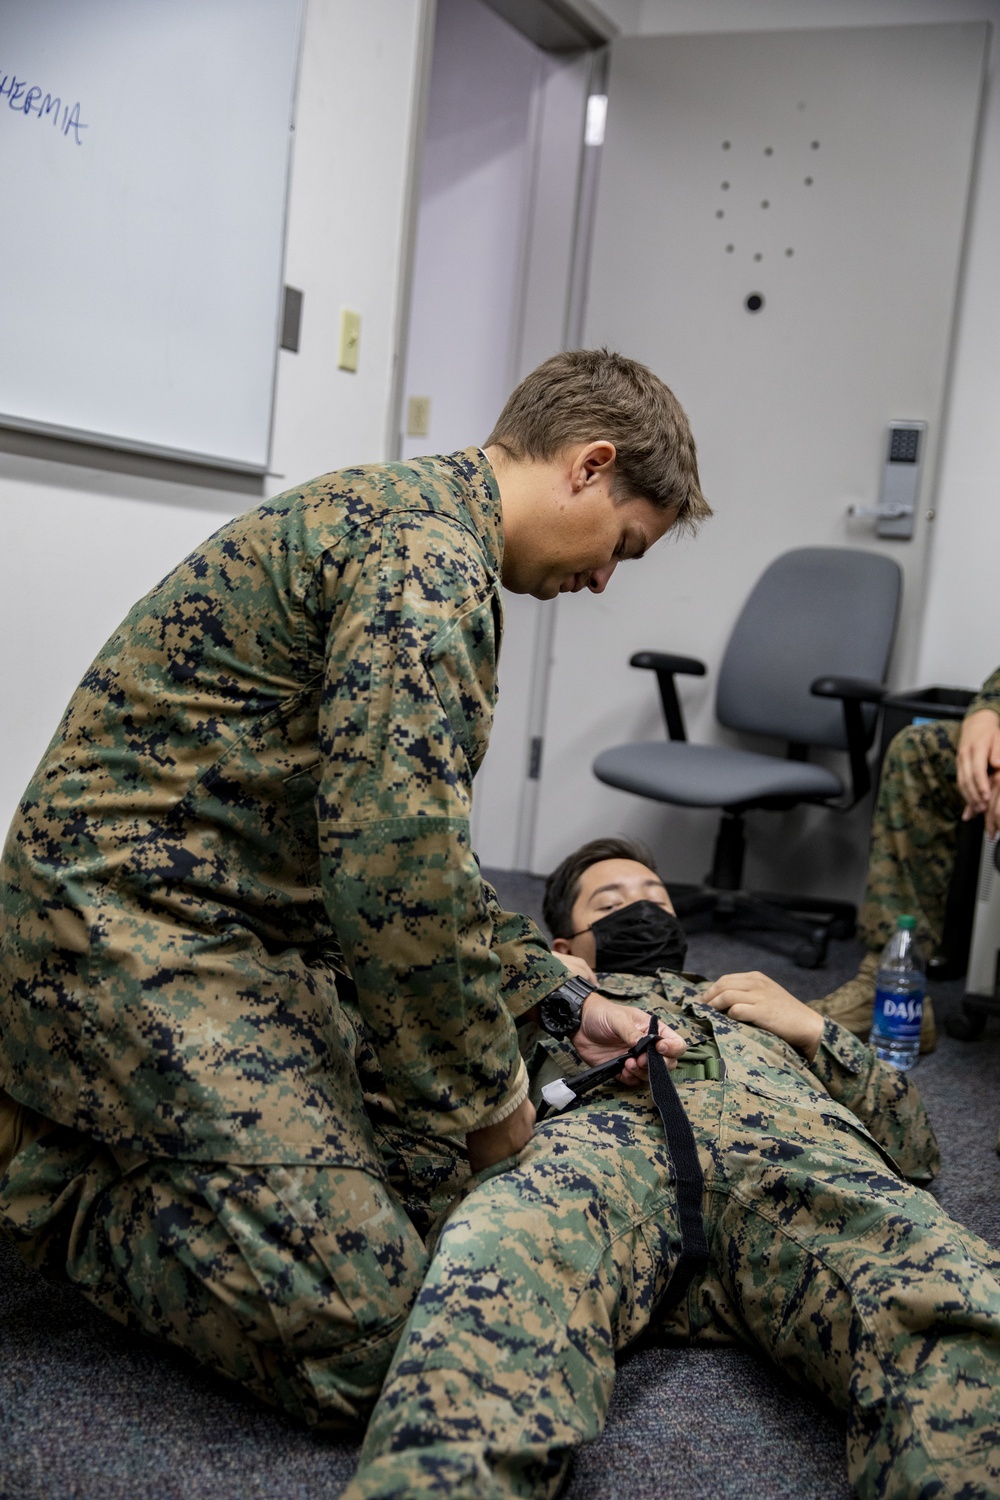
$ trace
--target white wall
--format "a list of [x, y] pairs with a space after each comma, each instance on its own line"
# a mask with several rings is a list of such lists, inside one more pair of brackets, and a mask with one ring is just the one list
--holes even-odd
[[[1000, 404], [1000, 287], [995, 269], [1000, 263], [1000, 89], [997, 84], [997, 44], [994, 38], [984, 99], [979, 168], [973, 191], [951, 361], [950, 393], [939, 438], [937, 474], [929, 476], [924, 495], [935, 499], [936, 520], [929, 527], [928, 563], [922, 599], [916, 602], [917, 643], [898, 679], [899, 686], [933, 682], [975, 684], [1000, 661], [994, 617], [995, 560], [1000, 553], [1000, 517], [994, 497], [1000, 485], [1000, 434], [996, 417]], [[648, 35], [781, 30], [964, 21], [1000, 22], [999, 0], [641, 0], [637, 18], [624, 17], [623, 31]], [[821, 832], [831, 866], [839, 871], [845, 895], [858, 896], [865, 863], [868, 822], [864, 805], [850, 819], [826, 820]], [[785, 815], [780, 834], [783, 858], [805, 869], [812, 869], [817, 813]], [[676, 812], [678, 842], [689, 846], [691, 869], [684, 878], [696, 878], [707, 865], [707, 856], [697, 869], [698, 848], [708, 852], [709, 834], [704, 814]], [[685, 693], [695, 721], [707, 707], [701, 684], [692, 681]], [[733, 584], [721, 558], [717, 585], [723, 597]], [[747, 871], [750, 882], [768, 883], [752, 854]], [[578, 750], [580, 761], [590, 761], [594, 745], [581, 733]], [[774, 822], [752, 830], [755, 843], [774, 831]], [[546, 864], [545, 854], [537, 845], [533, 867]], [[559, 601], [560, 616], [574, 601]]]
[[[698, 440], [703, 481], [718, 514], [697, 540], [659, 551], [599, 600], [559, 600], [535, 858], [543, 869], [561, 856], [570, 840], [619, 829], [651, 841], [673, 880], [699, 879], [708, 866], [717, 814], [678, 814], [596, 784], [588, 764], [594, 752], [619, 742], [663, 736], [654, 685], [624, 667], [631, 650], [658, 644], [705, 659], [710, 677], [681, 685], [693, 739], [728, 742], [715, 723], [712, 702], [722, 648], [745, 595], [769, 560], [793, 545], [863, 545], [891, 555], [907, 572], [895, 680], [913, 680], [929, 527], [922, 521], [911, 543], [876, 542], [870, 526], [846, 521], [847, 502], [875, 503], [887, 416], [913, 414], [930, 418], [932, 442], [940, 437], [942, 392], [979, 94], [985, 27], [975, 25], [812, 29], [763, 34], [624, 38], [614, 44], [585, 342], [613, 344], [661, 371], [685, 402]], [[868, 808], [843, 820], [827, 814], [754, 817], [746, 877], [753, 886], [853, 897], [863, 877]], [[769, 308], [759, 320], [745, 315], [742, 298], [759, 287]], [[733, 146], [722, 173], [733, 192], [719, 194], [719, 142], [731, 135]], [[821, 137], [821, 170], [809, 155], [812, 136]], [[815, 170], [818, 187], [805, 190], [800, 173]], [[760, 199], [774, 200], [761, 226]], [[738, 254], [722, 254], [726, 240], [735, 240]], [[714, 218], [724, 203], [727, 228]]]
[[[409, 396], [430, 398], [430, 424], [427, 436], [401, 436], [402, 456], [451, 451], [485, 442], [514, 382], [524, 264], [530, 223], [535, 139], [541, 93], [551, 63], [536, 47], [479, 0], [438, 0], [423, 152], [403, 401], [404, 426]], [[489, 750], [475, 782], [472, 825], [474, 846], [486, 865], [503, 868], [513, 867], [517, 807], [523, 784], [526, 695], [517, 691], [517, 679], [530, 673], [534, 642], [534, 612], [523, 601], [508, 595], [500, 676], [501, 692]]]
[[[300, 353], [279, 355], [270, 494], [341, 465], [387, 458], [404, 281], [409, 185], [419, 84], [432, 4], [420, 0], [309, 0], [303, 48], [290, 198], [285, 280], [305, 292]], [[0, 783], [0, 824], [4, 829], [82, 671], [133, 602], [221, 522], [262, 499], [204, 471], [195, 477], [181, 467], [147, 463], [0, 434], [0, 613], [4, 643], [0, 690], [5, 706]], [[339, 311], [345, 305], [362, 313], [360, 364], [356, 376], [336, 370]]]
[[404, 393], [431, 397], [431, 421], [427, 436], [403, 437], [403, 456], [452, 451], [485, 441], [511, 389], [534, 138], [536, 99], [547, 61], [543, 53], [479, 0], [438, 0], [422, 169]]
[[[957, 327], [950, 400], [945, 427], [935, 529], [918, 671], [920, 683], [976, 685], [1000, 664], [1000, 622], [997, 605], [1000, 552], [1000, 216], [1000, 87], [994, 62], [983, 119], [978, 187], [972, 207], [964, 286]], [[994, 33], [993, 54], [997, 58], [998, 38]], [[1000, 6], [995, 5], [996, 23], [1000, 24]]]
[[[404, 256], [423, 46], [430, 47], [434, 0], [309, 0], [300, 78], [299, 104], [289, 210], [286, 282], [305, 291], [301, 351], [280, 353], [272, 468], [290, 484], [345, 465], [391, 457], [388, 447], [396, 435], [392, 401], [407, 267]], [[337, 369], [340, 309], [346, 306], [361, 312], [360, 358], [357, 374]]]
[[993, 23], [994, 34], [983, 116], [979, 170], [974, 190], [952, 364], [951, 388], [941, 445], [934, 528], [916, 677], [920, 683], [976, 684], [1000, 663], [1000, 627], [997, 623], [997, 561], [1000, 556], [1000, 292], [1000, 87], [997, 80], [1000, 0], [642, 0], [636, 31], [649, 34], [766, 30], [984, 20]]
[[[430, 397], [431, 415], [427, 437], [402, 436], [403, 455], [450, 450], [485, 441], [513, 385], [531, 368], [563, 346], [589, 59], [552, 58], [539, 50], [479, 0], [438, 0], [424, 147], [404, 395]], [[526, 781], [535, 687], [534, 671], [539, 612], [549, 608], [526, 596], [507, 595], [498, 705], [489, 751], [476, 779], [472, 838], [485, 864], [506, 869], [516, 865], [522, 820], [530, 817], [529, 795], [538, 783]]]
[[593, 8], [603, 13], [619, 30], [622, 34], [632, 34], [640, 30], [642, 0], [593, 0]]

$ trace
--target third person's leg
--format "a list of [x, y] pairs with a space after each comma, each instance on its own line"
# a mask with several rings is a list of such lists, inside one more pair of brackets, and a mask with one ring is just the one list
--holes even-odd
[[[955, 857], [957, 829], [963, 805], [956, 783], [956, 751], [961, 725], [956, 721], [937, 721], [905, 727], [891, 742], [884, 763], [873, 821], [866, 892], [859, 914], [859, 935], [868, 950], [857, 977], [811, 1005], [866, 1040], [872, 1023], [878, 954], [894, 930], [898, 915], [909, 914], [917, 919], [917, 940], [927, 957], [939, 949], [943, 934], [945, 906]], [[920, 1050], [930, 1051], [935, 1041], [933, 1011], [926, 1001]]]

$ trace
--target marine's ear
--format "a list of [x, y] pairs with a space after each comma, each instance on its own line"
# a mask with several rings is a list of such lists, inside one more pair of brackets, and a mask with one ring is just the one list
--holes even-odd
[[611, 441], [598, 439], [578, 446], [571, 453], [570, 477], [573, 491], [578, 492], [589, 482], [604, 473], [610, 473], [613, 468], [617, 454], [616, 446]]
[[552, 952], [564, 954], [571, 952], [570, 941], [566, 939], [557, 937], [552, 940], [551, 945]]

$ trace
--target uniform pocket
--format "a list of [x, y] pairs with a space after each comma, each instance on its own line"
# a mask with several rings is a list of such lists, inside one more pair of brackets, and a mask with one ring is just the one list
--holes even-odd
[[785, 1170], [791, 1162], [815, 1161], [824, 1170], [834, 1170], [835, 1164], [863, 1160], [884, 1164], [899, 1176], [895, 1162], [851, 1111], [829, 1096], [808, 1088], [766, 1089], [730, 1074], [725, 1083], [725, 1100], [718, 1145], [746, 1167], [756, 1161], [763, 1168]]
[[464, 754], [473, 775], [478, 768], [487, 748], [496, 698], [496, 665], [500, 633], [500, 604], [492, 590], [486, 598], [470, 606], [442, 631], [427, 650], [425, 658], [428, 670], [454, 737]]
[[284, 787], [287, 805], [287, 816], [304, 884], [311, 886], [318, 885], [320, 878], [316, 800], [320, 784], [322, 761], [317, 759], [284, 779]]
[[[216, 1219], [226, 1244], [225, 1256], [234, 1263], [230, 1279], [244, 1282], [245, 1314], [253, 1318], [255, 1306], [266, 1308], [285, 1346], [307, 1354], [324, 1355], [362, 1339], [379, 1338], [405, 1318], [426, 1266], [426, 1254], [414, 1229], [384, 1183], [368, 1173], [345, 1167], [268, 1166], [223, 1169], [194, 1180]], [[215, 1269], [206, 1261], [202, 1274], [212, 1277]]]

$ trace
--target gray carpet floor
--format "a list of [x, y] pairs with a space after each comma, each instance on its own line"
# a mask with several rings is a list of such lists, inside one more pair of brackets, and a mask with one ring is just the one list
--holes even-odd
[[[127, 1333], [99, 1316], [71, 1287], [49, 1284], [23, 1266], [10, 1249], [0, 1244], [0, 1500], [323, 1500], [335, 1497], [354, 1469], [356, 1450], [351, 1444], [321, 1444], [182, 1358]], [[566, 1500], [655, 1500], [674, 1495], [690, 1500], [845, 1500], [848, 1494], [841, 1422], [748, 1350], [648, 1348], [626, 1361], [620, 1370], [606, 1432], [578, 1456]], [[920, 1061], [916, 1075], [942, 1144], [944, 1166], [935, 1194], [948, 1212], [1000, 1247], [1000, 1160], [994, 1150], [1000, 1119], [1000, 1025], [991, 1021], [981, 1041], [965, 1045], [942, 1034], [937, 1051]], [[821, 996], [855, 971], [861, 950], [853, 943], [834, 944], [826, 968], [807, 972], [733, 937], [695, 935], [688, 964], [707, 976], [759, 967], [805, 999]], [[505, 905], [537, 914], [541, 884], [530, 877], [491, 872]], [[939, 1022], [960, 1003], [960, 982], [933, 989]]]

